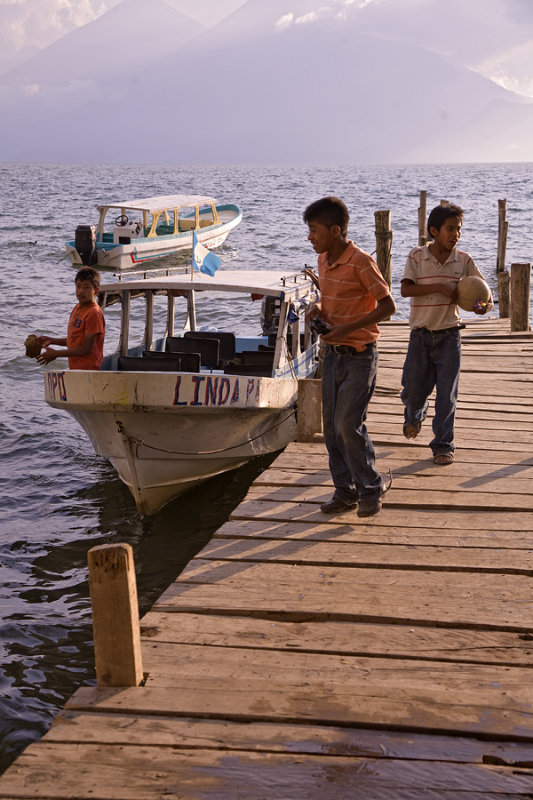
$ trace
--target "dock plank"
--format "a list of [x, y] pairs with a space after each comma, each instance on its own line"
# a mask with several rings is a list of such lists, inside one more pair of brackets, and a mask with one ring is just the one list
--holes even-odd
[[533, 577], [533, 549], [523, 550], [513, 550], [509, 548], [465, 548], [392, 544], [384, 543], [378, 546], [373, 543], [288, 541], [264, 541], [223, 538], [214, 538], [202, 551], [201, 557], [205, 560], [264, 562], [325, 566], [377, 568], [381, 567], [468, 572], [491, 572], [497, 574], [520, 574]]
[[180, 612], [149, 612], [143, 619], [141, 631], [146, 640], [152, 642], [169, 642], [223, 647], [264, 648], [276, 650], [317, 653], [334, 653], [338, 655], [380, 656], [427, 661], [447, 661], [518, 666], [533, 668], [533, 634], [468, 628], [444, 628], [440, 627], [378, 623], [356, 623], [345, 621], [307, 619], [296, 623], [287, 620], [244, 616], [227, 617], [216, 613]]
[[[99, 712], [197, 717], [246, 721], [387, 728], [439, 735], [446, 733], [502, 738], [529, 739], [533, 738], [533, 724], [530, 669], [505, 666], [423, 662], [261, 650], [199, 647], [195, 647], [158, 644], [151, 655], [146, 655], [148, 676], [146, 686], [124, 689], [80, 688], [67, 703], [67, 710], [85, 712], [92, 708]], [[511, 692], [512, 704], [506, 699]]]
[[[282, 753], [227, 752], [223, 750], [175, 750], [171, 748], [127, 747], [88, 745], [64, 745], [70, 762], [80, 766], [66, 773], [54, 760], [54, 747], [43, 743], [41, 747], [30, 746], [20, 760], [25, 772], [24, 782], [11, 784], [9, 772], [0, 786], [0, 798], [23, 800], [30, 798], [66, 800], [93, 795], [100, 800], [150, 800], [215, 797], [219, 800], [236, 800], [236, 791], [247, 800], [264, 800], [265, 796], [298, 800], [319, 796], [323, 800], [381, 800], [392, 792], [396, 800], [451, 800], [462, 797], [479, 800], [527, 797], [529, 776], [519, 770], [496, 766], [388, 759], [371, 760], [366, 758], [310, 755], [305, 757]], [[46, 785], [57, 787], [53, 795], [46, 792]], [[99, 776], [96, 784], [93, 776], [96, 772]]]
[[[459, 627], [490, 627], [500, 630], [511, 629], [528, 634], [533, 624], [533, 605], [531, 601], [531, 580], [529, 576], [473, 573], [465, 580], [463, 573], [448, 571], [344, 567], [322, 567], [266, 563], [210, 561], [197, 558], [184, 571], [179, 581], [170, 586], [154, 605], [154, 609], [163, 611], [178, 610], [196, 611], [222, 609], [227, 613], [248, 613], [252, 615], [281, 615], [293, 619], [336, 617], [343, 620], [402, 622]], [[266, 581], [271, 590], [266, 595], [259, 581]], [[442, 602], [444, 586], [446, 590], [446, 603]]]
[[322, 521], [315, 523], [307, 523], [306, 521], [260, 520], [253, 518], [233, 518], [221, 526], [215, 534], [213, 539], [224, 538], [246, 538], [318, 541], [328, 541], [370, 543], [378, 545], [388, 544], [448, 547], [452, 548], [483, 547], [501, 549], [530, 549], [532, 540], [531, 531], [526, 528], [522, 530], [486, 530], [482, 529], [472, 530], [468, 526], [449, 529], [445, 527], [439, 529], [419, 527], [352, 524], [340, 521], [326, 520], [322, 514]]

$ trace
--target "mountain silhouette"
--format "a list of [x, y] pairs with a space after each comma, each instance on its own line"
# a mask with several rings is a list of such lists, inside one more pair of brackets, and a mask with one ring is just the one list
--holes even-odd
[[[292, 0], [290, 15], [285, 0], [250, 0], [210, 30], [186, 26], [182, 15], [169, 9], [162, 0], [149, 4], [151, 20], [156, 6], [166, 22], [164, 33], [150, 29], [141, 0], [123, 0], [117, 13], [122, 21], [127, 10], [130, 29], [143, 24], [148, 53], [127, 55], [129, 37], [116, 37], [113, 58], [107, 57], [105, 71], [87, 58], [83, 70], [69, 72], [69, 59], [81, 35], [87, 52], [98, 54], [100, 45], [118, 28], [112, 12], [70, 34], [27, 63], [39, 71], [42, 85], [51, 78], [40, 61], [53, 47], [56, 85], [62, 69], [79, 85], [75, 104], [59, 104], [57, 91], [41, 89], [39, 103], [35, 96], [13, 99], [9, 115], [4, 115], [0, 152], [2, 160], [33, 160], [200, 163], [380, 163], [471, 160], [533, 160], [533, 103], [470, 70], [448, 53], [440, 54], [401, 36], [398, 21], [394, 32], [378, 19], [390, 4], [412, 6], [415, 0], [383, 0], [346, 15], [328, 14], [312, 0]], [[172, 48], [167, 44], [180, 25], [185, 31]]]

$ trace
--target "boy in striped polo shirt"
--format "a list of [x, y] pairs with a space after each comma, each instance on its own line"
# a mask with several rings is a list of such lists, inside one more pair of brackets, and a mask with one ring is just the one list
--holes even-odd
[[322, 393], [324, 436], [329, 455], [329, 465], [335, 489], [332, 499], [321, 506], [322, 513], [334, 515], [356, 508], [359, 517], [372, 516], [380, 512], [384, 490], [382, 478], [376, 469], [374, 449], [365, 425], [367, 410], [376, 383], [378, 323], [395, 312], [395, 305], [388, 286], [374, 260], [347, 238], [349, 215], [346, 205], [339, 198], [329, 196], [316, 201], [306, 208], [303, 217], [309, 228], [308, 238], [318, 256], [318, 279], [320, 291], [320, 302], [310, 308], [307, 315], [308, 322], [317, 316], [331, 327], [329, 332], [321, 337], [326, 344], [322, 368]]
[[[411, 298], [410, 326], [411, 331], [408, 349], [403, 369], [401, 398], [405, 407], [403, 433], [406, 438], [413, 439], [418, 435], [428, 410], [428, 397], [436, 386], [435, 411], [432, 425], [434, 437], [430, 443], [434, 461], [438, 465], [452, 464], [454, 456], [454, 424], [459, 381], [461, 354], [461, 319], [457, 303], [457, 284], [462, 276], [482, 276], [469, 254], [456, 249], [462, 230], [463, 210], [457, 205], [439, 205], [431, 211], [428, 218], [427, 229], [432, 240], [424, 246], [414, 248], [409, 254], [401, 285], [401, 296]], [[474, 310], [478, 314], [484, 314], [493, 308], [492, 297], [487, 305]]]

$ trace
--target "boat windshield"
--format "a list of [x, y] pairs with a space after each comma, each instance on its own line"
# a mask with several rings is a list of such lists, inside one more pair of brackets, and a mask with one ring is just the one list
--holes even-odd
[[151, 210], [122, 207], [101, 207], [98, 229], [98, 238], [103, 239], [106, 232], [117, 234], [130, 234], [133, 229], [136, 236], [144, 236], [148, 238], [178, 234], [209, 227], [221, 222], [214, 202], [205, 201], [200, 203], [190, 203], [164, 209]]

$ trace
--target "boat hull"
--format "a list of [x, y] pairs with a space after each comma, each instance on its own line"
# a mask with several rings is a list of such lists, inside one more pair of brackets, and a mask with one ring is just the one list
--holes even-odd
[[[104, 270], [127, 270], [144, 263], [173, 255], [177, 253], [192, 251], [193, 237], [193, 231], [185, 231], [181, 233], [150, 237], [132, 238], [129, 243], [117, 244], [110, 242], [96, 241], [96, 255], [97, 261], [94, 266]], [[213, 249], [222, 245], [233, 228], [239, 224], [243, 216], [237, 207], [228, 204], [228, 206], [218, 208], [220, 223], [206, 228], [202, 228], [196, 231], [198, 241], [208, 249]], [[83, 262], [75, 246], [75, 242], [71, 240], [65, 243], [66, 250], [71, 259], [73, 266], [82, 266]]]
[[195, 485], [224, 472], [235, 469], [255, 457], [277, 451], [296, 438], [295, 410], [297, 395], [297, 380], [210, 374], [123, 373], [111, 372], [66, 371], [47, 373], [45, 380], [45, 396], [49, 404], [70, 413], [85, 430], [97, 453], [107, 458], [133, 494], [139, 512], [144, 515], [153, 514], [166, 503]]

